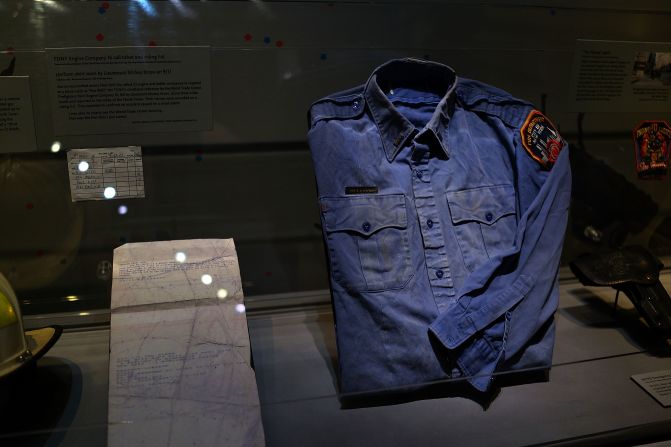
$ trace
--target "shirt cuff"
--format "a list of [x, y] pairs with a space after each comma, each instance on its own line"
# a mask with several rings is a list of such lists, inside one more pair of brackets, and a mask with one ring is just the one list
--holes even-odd
[[504, 316], [492, 325], [483, 331], [482, 336], [472, 339], [461, 348], [458, 352], [457, 364], [461, 370], [467, 377], [468, 382], [479, 391], [484, 392], [488, 390], [493, 380], [493, 375], [504, 353], [505, 341], [507, 333], [508, 323], [508, 318]]
[[462, 345], [475, 334], [489, 326], [507, 312], [527, 294], [533, 283], [526, 275], [521, 275], [502, 291], [489, 290], [475, 299], [482, 304], [478, 306], [463, 305], [462, 301], [474, 299], [466, 296], [462, 297], [459, 303], [437, 317], [428, 328], [447, 349], [455, 349]]
[[470, 316], [464, 308], [459, 305], [457, 305], [440, 315], [428, 328], [440, 342], [448, 349], [456, 349], [461, 345], [477, 331], [477, 327]]

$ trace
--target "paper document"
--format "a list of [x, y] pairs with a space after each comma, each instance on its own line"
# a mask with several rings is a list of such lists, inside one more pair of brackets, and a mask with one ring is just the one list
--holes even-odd
[[109, 421], [108, 442], [111, 447], [125, 447], [133, 445], [171, 446], [246, 446], [265, 445], [254, 371], [250, 365], [250, 346], [239, 269], [233, 240], [224, 240], [190, 240], [127, 244], [114, 250], [109, 383]]
[[671, 406], [671, 370], [663, 370], [654, 372], [634, 375], [630, 377], [642, 388], [647, 392], [663, 406], [667, 407]]
[[210, 48], [206, 46], [172, 46], [168, 47], [103, 47], [47, 48], [45, 54], [54, 131], [58, 135], [112, 135], [123, 133], [186, 132], [212, 129], [212, 88], [210, 64]]
[[29, 78], [25, 76], [0, 76], [0, 153], [8, 153], [33, 151], [37, 149]]
[[67, 154], [69, 176], [72, 201], [141, 198], [145, 197], [141, 148], [137, 146], [126, 147], [89, 149], [71, 149]]

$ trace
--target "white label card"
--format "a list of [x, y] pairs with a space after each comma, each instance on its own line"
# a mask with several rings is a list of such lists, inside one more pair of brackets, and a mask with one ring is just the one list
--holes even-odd
[[47, 49], [46, 53], [54, 128], [55, 135], [81, 135], [130, 133], [195, 131], [210, 130], [212, 126], [210, 55], [209, 47], [110, 47], [106, 48], [71, 48]]
[[671, 369], [648, 373], [638, 374], [630, 377], [642, 388], [647, 392], [663, 406], [667, 407], [671, 406]]
[[671, 43], [647, 42], [577, 40], [574, 58], [570, 91], [571, 111], [582, 112], [667, 112], [671, 106]]
[[27, 76], [0, 76], [0, 153], [8, 153], [34, 151], [37, 149], [29, 79]]
[[128, 147], [91, 149], [74, 149], [67, 152], [67, 157], [72, 201], [142, 198], [145, 196], [141, 148], [137, 146]]

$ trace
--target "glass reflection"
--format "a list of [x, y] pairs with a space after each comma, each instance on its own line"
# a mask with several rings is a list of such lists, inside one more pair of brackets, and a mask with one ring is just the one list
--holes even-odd
[[203, 274], [201, 277], [202, 284], [209, 285], [212, 283], [213, 279], [211, 275], [207, 274]]
[[121, 215], [125, 215], [128, 211], [128, 210], [127, 206], [123, 205], [120, 205], [118, 208], [118, 213]]
[[61, 143], [58, 141], [54, 141], [51, 146], [51, 152], [56, 153], [60, 151], [61, 147]]
[[[67, 9], [63, 4], [58, 2], [54, 0], [35, 0], [36, 2], [37, 3], [45, 6], [50, 9], [60, 12], [64, 12], [68, 10]], [[17, 9], [21, 9], [23, 5], [20, 2], [17, 6]]]
[[236, 313], [237, 312], [241, 314], [244, 313], [246, 309], [244, 304], [240, 303], [235, 306]]
[[103, 194], [105, 198], [110, 199], [114, 198], [116, 195], [116, 191], [114, 187], [106, 187], [104, 190]]
[[177, 252], [175, 255], [175, 260], [180, 263], [184, 263], [186, 260], [186, 254], [183, 252]]
[[155, 7], [147, 0], [134, 0], [131, 4], [135, 4], [139, 6], [143, 12], [149, 16], [154, 17], [157, 13]]
[[89, 163], [86, 161], [81, 161], [78, 166], [79, 171], [82, 172], [86, 172], [89, 168]]
[[194, 11], [186, 6], [184, 4], [182, 0], [170, 0], [170, 2], [174, 7], [180, 14], [182, 17], [189, 18], [194, 18], [196, 15]]
[[227, 290], [222, 288], [217, 291], [217, 297], [220, 299], [224, 299], [228, 296], [228, 292]]

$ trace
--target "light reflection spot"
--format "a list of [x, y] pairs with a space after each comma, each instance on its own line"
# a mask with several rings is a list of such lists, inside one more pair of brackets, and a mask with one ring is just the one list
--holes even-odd
[[217, 291], [217, 297], [220, 299], [224, 299], [228, 296], [228, 292], [227, 290], [222, 288]]
[[175, 255], [175, 260], [180, 263], [184, 263], [186, 260], [186, 254], [183, 252], [177, 252]]
[[114, 187], [106, 187], [103, 193], [105, 198], [110, 199], [114, 198], [116, 195], [116, 191]]
[[51, 152], [56, 153], [60, 151], [61, 147], [61, 143], [58, 141], [54, 141], [51, 146]]
[[79, 163], [78, 168], [80, 172], [86, 172], [89, 168], [89, 163], [86, 161], [84, 160]]
[[246, 309], [244, 304], [240, 303], [235, 306], [236, 313], [237, 312], [241, 314], [244, 313]]
[[213, 279], [211, 275], [207, 274], [203, 274], [201, 277], [202, 284], [209, 285], [212, 283]]
[[124, 215], [127, 214], [128, 210], [127, 206], [125, 205], [120, 205], [118, 208], [118, 212], [120, 215]]

